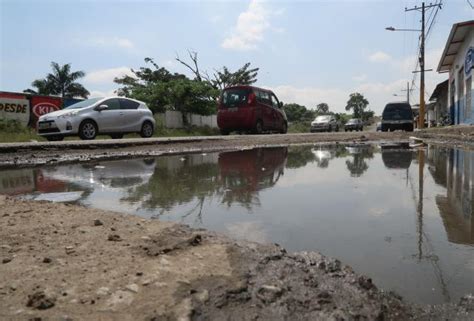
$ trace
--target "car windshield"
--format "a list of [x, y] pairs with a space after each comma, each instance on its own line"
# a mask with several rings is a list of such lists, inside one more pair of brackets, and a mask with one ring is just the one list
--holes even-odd
[[228, 107], [236, 107], [246, 103], [250, 90], [248, 89], [242, 88], [232, 88], [234, 89], [229, 89], [225, 90], [222, 94], [221, 102], [223, 106]]
[[74, 104], [63, 109], [79, 109], [83, 108], [88, 107], [94, 104], [104, 98], [94, 98], [90, 99], [87, 99]]
[[358, 123], [358, 119], [351, 119], [347, 122], [349, 124], [353, 124]]
[[315, 121], [318, 122], [328, 122], [330, 120], [330, 116], [319, 116], [317, 117], [316, 117]]
[[401, 103], [399, 104], [390, 104], [386, 106], [384, 110], [382, 115], [383, 119], [413, 119], [413, 114], [410, 105]]

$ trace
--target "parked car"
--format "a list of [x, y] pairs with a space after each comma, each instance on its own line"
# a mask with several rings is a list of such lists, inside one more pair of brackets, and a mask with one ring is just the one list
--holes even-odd
[[412, 109], [410, 105], [406, 102], [395, 102], [393, 103], [389, 103], [386, 105], [382, 114], [382, 122], [381, 129], [383, 132], [390, 131], [398, 130], [413, 131], [414, 126], [413, 123], [414, 118]]
[[81, 139], [88, 140], [92, 140], [99, 134], [106, 134], [115, 139], [122, 138], [125, 133], [138, 133], [143, 137], [151, 137], [154, 131], [155, 123], [152, 113], [144, 102], [132, 99], [120, 97], [108, 97], [106, 98], [94, 98], [85, 100], [72, 105], [64, 109], [43, 115], [39, 119], [37, 125], [37, 133], [50, 141], [60, 141], [66, 136], [74, 136], [78, 135]]
[[345, 132], [346, 131], [351, 131], [355, 130], [358, 131], [362, 131], [364, 125], [361, 119], [355, 118], [351, 119], [344, 125]]
[[313, 122], [311, 124], [310, 132], [327, 131], [329, 132], [334, 131], [338, 131], [339, 129], [339, 125], [334, 116], [330, 115], [324, 115], [320, 116], [317, 116]]
[[377, 133], [379, 131], [381, 131], [382, 122], [381, 124], [381, 122], [377, 122], [376, 125], [376, 129]]
[[224, 89], [221, 94], [218, 105], [217, 121], [221, 134], [226, 135], [233, 131], [246, 132], [252, 132], [258, 134], [265, 132], [273, 132], [286, 133], [288, 126], [287, 118], [281, 103], [273, 92], [269, 90], [251, 86], [235, 86]]

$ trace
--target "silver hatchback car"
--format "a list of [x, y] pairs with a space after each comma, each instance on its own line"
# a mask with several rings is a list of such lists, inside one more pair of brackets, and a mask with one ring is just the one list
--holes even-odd
[[37, 124], [37, 133], [50, 141], [60, 141], [66, 136], [74, 136], [78, 135], [81, 139], [88, 140], [92, 140], [99, 134], [105, 134], [109, 135], [113, 138], [122, 138], [125, 133], [138, 133], [143, 137], [151, 137], [154, 131], [155, 123], [152, 113], [144, 102], [132, 99], [120, 97], [109, 97], [105, 98], [94, 98], [85, 100], [72, 105], [64, 109], [47, 114], [40, 117]]

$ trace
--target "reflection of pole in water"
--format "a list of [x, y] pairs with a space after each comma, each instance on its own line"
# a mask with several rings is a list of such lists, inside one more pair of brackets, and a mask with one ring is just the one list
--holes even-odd
[[[437, 257], [433, 254], [434, 250], [432, 245], [427, 235], [423, 231], [423, 198], [424, 176], [424, 150], [419, 148], [418, 152], [419, 174], [419, 189], [418, 202], [416, 202], [416, 198], [415, 191], [412, 181], [410, 179], [413, 200], [417, 206], [417, 222], [418, 244], [418, 260], [420, 261], [423, 259], [428, 259], [431, 263], [433, 265], [434, 273], [439, 282], [442, 293], [446, 301], [449, 302], [451, 301], [447, 285], [444, 279], [443, 272], [439, 264]], [[428, 247], [428, 253], [432, 253], [427, 256], [423, 257], [423, 253], [422, 249], [423, 243], [423, 238], [427, 239], [426, 240], [426, 244]]]
[[423, 228], [423, 187], [424, 181], [423, 183], [424, 169], [424, 152], [421, 148], [418, 151], [419, 174], [419, 191], [417, 211], [418, 217], [418, 227], [417, 225], [418, 233], [418, 258], [421, 262], [422, 256]]

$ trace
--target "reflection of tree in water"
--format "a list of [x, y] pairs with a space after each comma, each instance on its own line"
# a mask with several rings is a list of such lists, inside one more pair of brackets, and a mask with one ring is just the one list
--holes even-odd
[[[215, 159], [210, 158], [206, 164], [199, 160], [200, 155], [189, 155], [181, 162], [178, 157], [170, 157], [158, 159], [152, 176], [147, 182], [127, 190], [128, 195], [121, 201], [135, 203], [141, 203], [141, 207], [152, 210], [159, 209], [157, 216], [170, 211], [177, 205], [190, 204], [192, 208], [189, 212], [183, 214], [183, 218], [196, 213], [199, 220], [202, 213], [203, 205], [206, 199], [217, 197], [221, 202], [229, 207], [236, 203], [244, 207], [250, 211], [254, 206], [259, 206], [260, 202], [258, 192], [263, 189], [274, 185], [283, 173], [287, 152], [287, 148], [267, 148], [234, 152], [220, 153], [217, 165]], [[190, 202], [196, 202], [193, 206]]]
[[135, 203], [141, 201], [142, 208], [153, 209], [160, 208], [160, 215], [167, 211], [170, 211], [174, 206], [189, 203], [194, 199], [198, 199], [198, 204], [202, 209], [202, 204], [205, 198], [213, 196], [221, 187], [217, 179], [218, 173], [218, 169], [217, 164], [205, 164], [191, 165], [188, 158], [177, 168], [173, 169], [169, 169], [165, 159], [158, 159], [154, 172], [149, 181], [137, 187], [128, 190], [128, 196], [121, 200]]
[[348, 153], [352, 155], [352, 160], [348, 159], [346, 161], [346, 165], [352, 177], [359, 177], [366, 172], [369, 167], [365, 159], [372, 159], [374, 156], [374, 147], [369, 145], [365, 146], [347, 146]]
[[294, 169], [306, 166], [308, 162], [309, 163], [316, 161], [316, 157], [312, 150], [312, 146], [296, 146], [288, 149], [288, 154], [287, 159], [286, 168]]

